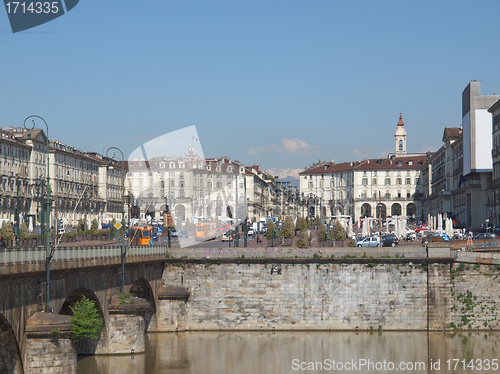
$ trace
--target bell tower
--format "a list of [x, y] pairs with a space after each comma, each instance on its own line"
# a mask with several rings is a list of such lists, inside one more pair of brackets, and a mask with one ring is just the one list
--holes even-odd
[[395, 133], [395, 151], [396, 155], [402, 155], [407, 153], [406, 148], [406, 131], [402, 119], [401, 112], [400, 114], [399, 121], [397, 125], [397, 129]]

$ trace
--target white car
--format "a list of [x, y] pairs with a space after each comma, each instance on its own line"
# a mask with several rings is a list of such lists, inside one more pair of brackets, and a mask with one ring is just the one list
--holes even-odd
[[247, 236], [251, 236], [255, 234], [254, 230], [253, 229], [249, 229], [247, 233]]

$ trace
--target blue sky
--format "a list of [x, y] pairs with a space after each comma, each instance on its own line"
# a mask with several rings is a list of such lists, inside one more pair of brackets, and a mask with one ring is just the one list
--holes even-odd
[[439, 149], [444, 127], [461, 126], [461, 93], [471, 79], [482, 81], [482, 93], [500, 93], [500, 50], [498, 46], [500, 4], [499, 0], [459, 1], [255, 1], [82, 0], [75, 8], [60, 18], [30, 30], [13, 34], [5, 11], [0, 11], [0, 64], [1, 68], [0, 127], [21, 126], [25, 117], [34, 114], [42, 116], [48, 123], [51, 137], [78, 148], [104, 153], [109, 146], [118, 146], [127, 155], [153, 138], [189, 126], [195, 126], [206, 157], [228, 156], [247, 164], [259, 164], [264, 168], [303, 168], [318, 160], [350, 161], [368, 157], [379, 157], [394, 149], [394, 134], [401, 111], [406, 126], [408, 152]]

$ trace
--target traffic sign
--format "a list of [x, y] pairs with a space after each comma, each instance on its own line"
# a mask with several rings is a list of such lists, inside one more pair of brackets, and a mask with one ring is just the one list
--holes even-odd
[[123, 226], [122, 225], [120, 222], [116, 222], [114, 226], [116, 230], [121, 230], [119, 229]]

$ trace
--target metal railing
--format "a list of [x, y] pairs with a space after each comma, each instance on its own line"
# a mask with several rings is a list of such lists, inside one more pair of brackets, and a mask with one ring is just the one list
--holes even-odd
[[[85, 260], [119, 258], [121, 257], [121, 246], [105, 246], [85, 247], [58, 247], [55, 251], [51, 262]], [[33, 247], [31, 248], [14, 248], [0, 249], [0, 265], [10, 265], [32, 263], [45, 263], [46, 259], [46, 247]], [[166, 255], [167, 250], [165, 245], [154, 245], [152, 246], [140, 246], [128, 247], [127, 258], [137, 256], [151, 256]]]

